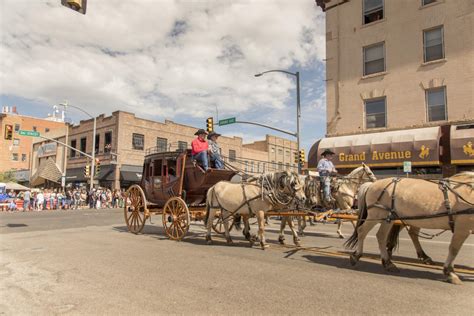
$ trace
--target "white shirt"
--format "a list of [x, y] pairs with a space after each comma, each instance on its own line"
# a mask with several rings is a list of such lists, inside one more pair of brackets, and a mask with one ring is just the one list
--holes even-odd
[[317, 168], [318, 172], [323, 173], [331, 172], [335, 171], [335, 168], [332, 162], [326, 158], [322, 158], [318, 163]]

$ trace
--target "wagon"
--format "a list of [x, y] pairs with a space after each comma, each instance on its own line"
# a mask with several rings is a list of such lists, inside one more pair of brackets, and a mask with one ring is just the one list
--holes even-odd
[[[191, 221], [203, 220], [206, 214], [205, 202], [208, 189], [220, 181], [229, 181], [238, 173], [233, 170], [210, 168], [206, 173], [192, 158], [190, 150], [171, 152], [160, 152], [157, 147], [147, 150], [144, 161], [141, 182], [128, 188], [126, 195], [126, 202], [124, 208], [124, 215], [126, 224], [130, 232], [137, 234], [143, 230], [146, 220], [153, 215], [161, 215], [165, 234], [171, 239], [180, 240], [187, 234]], [[213, 227], [218, 233], [222, 233], [222, 220], [216, 217]]]

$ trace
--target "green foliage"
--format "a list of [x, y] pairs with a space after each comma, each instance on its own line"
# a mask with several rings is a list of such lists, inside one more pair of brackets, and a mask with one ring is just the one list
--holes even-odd
[[5, 183], [10, 182], [14, 182], [16, 183], [17, 181], [12, 172], [7, 171], [5, 172], [0, 172], [0, 182]]

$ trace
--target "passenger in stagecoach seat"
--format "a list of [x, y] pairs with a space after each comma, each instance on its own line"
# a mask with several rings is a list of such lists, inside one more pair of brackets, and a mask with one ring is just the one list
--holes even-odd
[[191, 142], [192, 152], [192, 158], [198, 162], [203, 168], [203, 169], [207, 171], [209, 169], [208, 156], [209, 145], [205, 138], [206, 138], [207, 133], [204, 129], [200, 129], [194, 134], [198, 137]]
[[332, 162], [333, 156], [334, 158], [335, 153], [328, 149], [325, 149], [321, 155], [322, 157], [318, 163], [317, 167], [317, 171], [318, 171], [321, 178], [321, 183], [323, 187], [323, 192], [325, 201], [329, 203], [332, 202], [331, 191], [331, 175], [335, 175], [337, 172]]
[[216, 169], [224, 169], [224, 164], [222, 159], [220, 155], [220, 148], [217, 142], [218, 137], [222, 135], [217, 133], [213, 131], [207, 136], [208, 140], [210, 157], [212, 163]]

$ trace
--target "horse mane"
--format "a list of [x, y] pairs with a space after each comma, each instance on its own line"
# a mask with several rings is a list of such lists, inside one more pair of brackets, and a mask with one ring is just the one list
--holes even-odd
[[350, 173], [346, 176], [351, 177], [360, 172], [363, 168], [363, 166], [360, 166], [356, 168], [350, 172]]
[[453, 180], [461, 180], [459, 181], [465, 180], [470, 181], [474, 181], [474, 172], [472, 171], [465, 171], [456, 174], [448, 178], [448, 179]]

